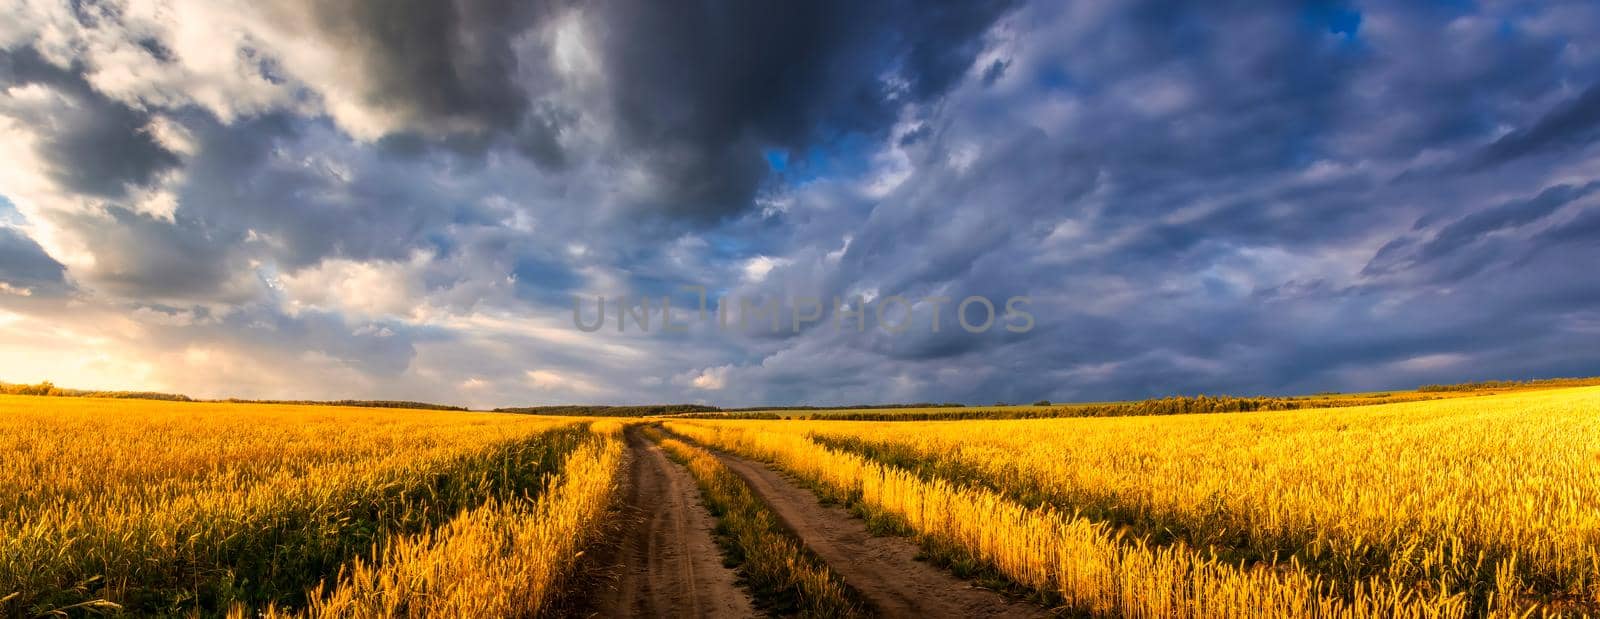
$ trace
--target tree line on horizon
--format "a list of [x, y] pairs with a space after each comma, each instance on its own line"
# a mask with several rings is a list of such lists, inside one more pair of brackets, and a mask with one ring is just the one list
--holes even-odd
[[450, 411], [469, 411], [466, 407], [446, 405], [415, 401], [388, 400], [287, 400], [230, 398], [217, 400], [203, 400], [180, 394], [148, 391], [83, 390], [57, 387], [50, 380], [32, 384], [17, 384], [0, 382], [0, 395], [12, 395], [153, 400], [183, 402], [215, 402], [257, 404], [310, 405], [435, 410]]
[[[828, 406], [804, 405], [773, 407], [722, 407], [700, 404], [597, 405], [580, 404], [493, 408], [491, 412], [538, 415], [603, 417], [644, 417], [655, 416], [769, 419], [819, 419], [877, 421], [911, 421], [1196, 414], [1201, 413], [1269, 411], [1356, 406], [1445, 397], [1439, 394], [1497, 390], [1572, 387], [1600, 385], [1600, 376], [1517, 380], [1491, 380], [1450, 384], [1426, 384], [1408, 392], [1349, 395], [1326, 391], [1309, 396], [1174, 396], [1123, 402], [1084, 404], [1058, 403], [1040, 399], [1027, 408], [1000, 402], [988, 407], [951, 402], [888, 403]], [[0, 382], [0, 395], [17, 395], [157, 400], [162, 401], [337, 406], [470, 412], [468, 407], [404, 400], [304, 400], [231, 398], [205, 401], [181, 394], [147, 391], [87, 390], [58, 387], [50, 381], [28, 384]], [[890, 412], [896, 409], [944, 409]]]

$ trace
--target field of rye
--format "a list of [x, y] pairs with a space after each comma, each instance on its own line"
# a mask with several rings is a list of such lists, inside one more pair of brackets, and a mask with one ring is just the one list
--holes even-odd
[[[582, 598], [599, 595], [584, 556], [617, 554], [621, 512], [650, 514], [665, 505], [622, 505], [640, 466], [677, 467], [690, 505], [709, 513], [718, 561], [761, 613], [807, 616], [870, 616], [885, 583], [855, 583], [837, 556], [811, 550], [832, 529], [796, 526], [750, 476], [752, 465], [785, 473], [808, 499], [849, 507], [874, 534], [917, 546], [929, 563], [1045, 615], [1133, 617], [1460, 617], [1589, 616], [1600, 614], [1600, 386], [1339, 408], [1268, 412], [1018, 420], [890, 421], [584, 418], [446, 411], [0, 395], [0, 616], [83, 615], [286, 617], [527, 617], [591, 613]], [[640, 564], [621, 573], [658, 574], [668, 566]]]

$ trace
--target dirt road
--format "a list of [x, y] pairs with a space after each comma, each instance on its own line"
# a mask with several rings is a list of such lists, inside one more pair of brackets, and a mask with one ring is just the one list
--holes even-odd
[[1010, 600], [998, 593], [976, 587], [940, 569], [915, 559], [919, 548], [906, 538], [875, 536], [868, 531], [864, 522], [839, 506], [823, 506], [812, 492], [795, 484], [763, 464], [719, 452], [718, 456], [733, 471], [739, 475], [768, 503], [783, 522], [836, 573], [857, 590], [885, 617], [1049, 617], [1049, 613], [1035, 605]]
[[603, 586], [590, 604], [593, 615], [607, 617], [751, 617], [757, 615], [746, 592], [736, 584], [735, 573], [722, 565], [722, 556], [711, 535], [714, 520], [701, 503], [699, 491], [687, 470], [670, 460], [660, 448], [630, 429], [626, 436], [631, 455], [630, 477], [620, 543], [603, 562], [608, 577], [600, 579]]

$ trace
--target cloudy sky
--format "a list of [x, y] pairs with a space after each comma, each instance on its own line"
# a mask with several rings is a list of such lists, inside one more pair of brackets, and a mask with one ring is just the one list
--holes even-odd
[[[1592, 2], [1047, 2], [643, 2], [203, 0], [6, 1], [0, 28], [0, 381], [179, 391], [199, 396], [406, 398], [484, 406], [571, 402], [815, 403], [1107, 399], [1187, 393], [1272, 393], [1390, 388], [1468, 379], [1600, 374], [1600, 6]], [[823, 299], [1030, 296], [1033, 330], [967, 333], [950, 320], [933, 333], [930, 301], [914, 305], [905, 332], [841, 329], [825, 320], [778, 333], [695, 322], [683, 333], [575, 329], [572, 300], [667, 295], [682, 307], [694, 301], [690, 285], [734, 299]]]

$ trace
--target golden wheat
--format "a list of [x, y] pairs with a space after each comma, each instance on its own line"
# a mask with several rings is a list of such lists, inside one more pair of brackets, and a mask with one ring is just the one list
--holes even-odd
[[1494, 592], [1491, 582], [1516, 577], [1510, 586], [1530, 599], [1547, 598], [1554, 602], [1600, 603], [1600, 438], [1600, 390], [1587, 388], [1321, 412], [1193, 417], [1163, 424], [1160, 419], [1124, 419], [1022, 424], [1002, 422], [923, 428], [913, 432], [883, 424], [860, 428], [813, 427], [816, 436], [906, 447], [923, 458], [970, 471], [1015, 496], [1032, 496], [1125, 522], [1150, 522], [1182, 533], [1192, 544], [1242, 547], [1250, 557], [1297, 556], [1332, 578], [1368, 576], [1475, 592], [1480, 599]]
[[[1595, 607], [1600, 521], [1600, 390], [1589, 388], [1337, 410], [1142, 418], [924, 423], [674, 421], [669, 428], [706, 442], [779, 463], [908, 521], [915, 530], [971, 552], [1020, 583], [1059, 594], [1073, 606], [1091, 611], [1154, 616], [1216, 616], [1251, 607], [1283, 615], [1457, 614], [1520, 610], [1560, 611]], [[813, 434], [824, 444], [845, 447], [892, 462], [925, 464], [916, 473], [808, 440]], [[1165, 539], [1125, 539], [1164, 528], [1183, 532]], [[1239, 543], [1256, 556], [1244, 569], [1235, 564]]]
[[[1137, 617], [1438, 617], [1591, 614], [1600, 608], [1600, 388], [1574, 388], [1377, 406], [1291, 412], [1015, 421], [895, 422], [674, 420], [664, 426], [683, 437], [770, 462], [918, 533], [936, 557], [977, 563], [1076, 612]], [[333, 407], [0, 396], [0, 615], [119, 609], [142, 614], [373, 616], [539, 615], [561, 597], [583, 546], [598, 532], [623, 459], [620, 433], [626, 421]], [[709, 480], [708, 455], [669, 439], [663, 443]]]
[[468, 616], [527, 617], [539, 615], [562, 590], [563, 581], [571, 574], [583, 546], [597, 533], [599, 522], [612, 495], [623, 452], [622, 442], [613, 437], [583, 445], [570, 455], [562, 473], [536, 501], [493, 501], [456, 517], [441, 529], [401, 538], [384, 547], [376, 564], [357, 558], [329, 596], [315, 591], [309, 617], [461, 617]]
[[462, 510], [539, 491], [546, 475], [559, 469], [564, 455], [589, 435], [576, 420], [500, 415], [304, 406], [181, 403], [0, 396], [0, 601], [0, 614], [35, 614], [83, 603], [144, 613], [219, 612], [234, 605], [303, 605], [308, 590], [389, 535], [423, 532], [446, 522]]

